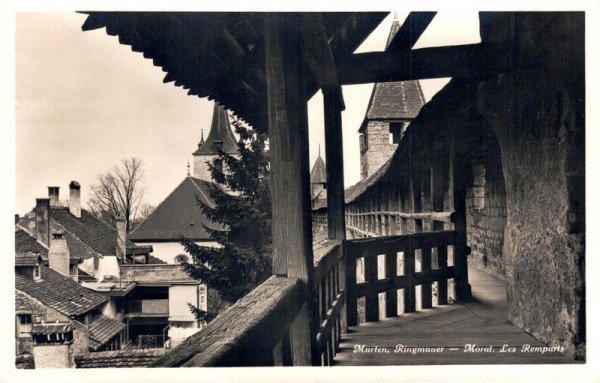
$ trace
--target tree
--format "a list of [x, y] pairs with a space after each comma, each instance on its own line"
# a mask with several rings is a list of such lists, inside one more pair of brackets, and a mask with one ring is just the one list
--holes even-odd
[[[219, 224], [223, 229], [216, 229], [205, 226], [210, 235], [220, 244], [220, 248], [201, 246], [185, 238], [181, 238], [185, 249], [192, 257], [192, 262], [185, 264], [186, 271], [193, 277], [208, 285], [208, 289], [215, 289], [226, 302], [232, 303], [248, 293], [271, 275], [272, 245], [271, 220], [271, 197], [269, 183], [269, 157], [266, 148], [267, 134], [256, 133], [237, 120], [233, 122], [236, 133], [240, 135], [239, 148], [240, 154], [238, 158], [219, 150], [219, 157], [224, 165], [222, 169], [216, 168], [209, 163], [212, 178], [217, 183], [208, 191], [215, 207], [209, 206], [198, 200], [199, 206], [211, 221]], [[224, 185], [235, 193], [227, 194], [220, 185]]]
[[134, 157], [127, 159], [123, 159], [119, 165], [115, 166], [109, 171], [100, 176], [97, 184], [91, 187], [92, 195], [88, 203], [91, 213], [103, 220], [114, 225], [119, 216], [124, 217], [126, 222], [126, 229], [128, 233], [133, 227], [132, 224], [137, 215], [144, 193], [141, 183], [144, 171], [142, 160]]

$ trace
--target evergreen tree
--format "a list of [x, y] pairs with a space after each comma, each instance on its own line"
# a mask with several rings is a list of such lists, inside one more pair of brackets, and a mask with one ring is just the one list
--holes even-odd
[[[205, 226], [206, 230], [222, 247], [216, 248], [197, 245], [193, 241], [183, 238], [181, 242], [192, 257], [192, 262], [185, 264], [186, 271], [194, 278], [202, 281], [211, 289], [216, 290], [225, 301], [232, 303], [248, 293], [271, 275], [272, 267], [271, 197], [269, 183], [269, 157], [266, 148], [267, 136], [244, 126], [240, 121], [236, 120], [233, 124], [236, 132], [240, 136], [239, 147], [240, 156], [237, 158], [219, 150], [219, 156], [223, 164], [222, 170], [209, 164], [211, 175], [216, 184], [209, 190], [209, 194], [214, 203], [214, 208], [198, 200], [199, 206], [210, 220], [221, 225], [223, 229], [217, 230]], [[210, 320], [211, 316], [196, 308], [190, 307], [199, 319]], [[222, 190], [222, 185], [226, 185], [234, 194], [228, 194]]]

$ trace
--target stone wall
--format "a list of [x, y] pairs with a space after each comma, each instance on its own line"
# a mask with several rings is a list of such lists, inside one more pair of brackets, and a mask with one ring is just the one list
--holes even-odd
[[501, 279], [505, 280], [505, 262], [503, 256], [504, 232], [506, 221], [506, 195], [499, 146], [494, 138], [488, 142], [487, 149], [484, 156], [474, 156], [472, 161], [471, 172], [466, 192], [467, 222], [467, 242], [471, 249], [470, 262], [480, 269]]
[[[515, 35], [515, 61], [523, 65], [512, 71], [510, 76], [502, 76], [480, 83], [478, 93], [478, 109], [487, 119], [499, 139], [506, 190], [507, 221], [503, 253], [507, 264], [506, 268], [509, 320], [550, 345], [563, 345], [568, 355], [578, 359], [585, 359], [585, 270], [584, 243], [585, 223], [584, 194], [585, 186], [584, 59], [584, 13], [536, 14], [507, 15], [515, 29], [526, 32]], [[482, 17], [482, 42], [506, 39], [503, 31], [487, 26], [489, 19], [484, 13]]]
[[35, 368], [75, 368], [74, 359], [72, 352], [71, 344], [51, 344], [47, 345], [35, 345], [34, 352]]
[[394, 153], [398, 145], [389, 143], [389, 138], [390, 134], [388, 122], [380, 121], [369, 121], [365, 131], [367, 135], [368, 148], [365, 152], [361, 154], [361, 180], [366, 178], [378, 170]]

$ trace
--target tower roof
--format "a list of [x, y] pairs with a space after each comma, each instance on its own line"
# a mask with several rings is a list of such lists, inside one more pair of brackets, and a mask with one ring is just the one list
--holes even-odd
[[319, 155], [315, 162], [310, 175], [310, 180], [311, 184], [320, 183], [327, 183], [326, 168], [325, 163], [319, 152]]
[[228, 114], [224, 108], [215, 102], [214, 105], [211, 127], [208, 136], [205, 141], [203, 135], [197, 149], [193, 154], [194, 156], [205, 155], [218, 155], [218, 148], [220, 145], [223, 151], [229, 154], [233, 154], [238, 153], [238, 146], [232, 132]]
[[[410, 81], [375, 83], [373, 89], [365, 117], [359, 131], [363, 130], [369, 120], [402, 120], [415, 118], [418, 114], [425, 101], [419, 80]], [[387, 40], [386, 49], [400, 28], [400, 24], [398, 20], [394, 20]]]

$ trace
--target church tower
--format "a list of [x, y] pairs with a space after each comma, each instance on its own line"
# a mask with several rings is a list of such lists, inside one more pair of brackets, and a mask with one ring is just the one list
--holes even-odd
[[[419, 82], [415, 81], [392, 82], [378, 83], [374, 84], [366, 114], [359, 130], [361, 169], [361, 179], [366, 179], [378, 170], [394, 153], [408, 125], [418, 114], [425, 101]], [[394, 19], [386, 45], [386, 49], [400, 28], [400, 22]]]
[[317, 196], [322, 199], [326, 198], [327, 175], [325, 163], [320, 153], [320, 146], [319, 151], [318, 157], [315, 162], [311, 171], [310, 176], [311, 190], [311, 194], [313, 198]]
[[197, 149], [193, 154], [193, 177], [206, 181], [212, 182], [211, 176], [207, 161], [217, 168], [222, 168], [223, 165], [218, 155], [219, 148], [228, 154], [234, 155], [239, 154], [238, 146], [232, 131], [229, 117], [226, 110], [215, 102], [214, 104], [211, 128], [205, 141], [203, 132]]

